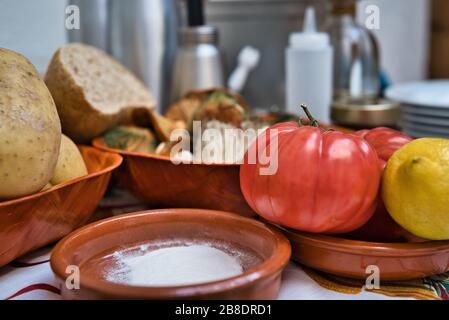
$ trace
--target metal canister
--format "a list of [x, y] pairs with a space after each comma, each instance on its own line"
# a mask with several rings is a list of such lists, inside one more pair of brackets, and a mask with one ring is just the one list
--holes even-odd
[[218, 32], [216, 28], [211, 26], [204, 25], [195, 27], [186, 27], [179, 30], [179, 46], [177, 52], [172, 80], [171, 93], [171, 101], [173, 102], [179, 99], [192, 89], [206, 89], [223, 86], [224, 82], [223, 63], [221, 54], [218, 48]]

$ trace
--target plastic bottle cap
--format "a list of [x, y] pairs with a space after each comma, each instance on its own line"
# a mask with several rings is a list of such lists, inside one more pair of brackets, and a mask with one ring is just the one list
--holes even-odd
[[295, 32], [290, 35], [290, 45], [295, 48], [299, 49], [308, 50], [319, 50], [324, 49], [330, 46], [330, 42], [329, 35], [323, 32], [317, 32], [316, 23], [315, 11], [313, 7], [309, 6], [306, 10], [304, 23], [304, 27], [303, 32]]

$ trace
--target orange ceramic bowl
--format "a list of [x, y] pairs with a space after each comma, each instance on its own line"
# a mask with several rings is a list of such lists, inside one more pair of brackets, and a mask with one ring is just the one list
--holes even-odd
[[[61, 285], [62, 296], [66, 299], [273, 299], [277, 297], [280, 288], [282, 271], [288, 263], [291, 251], [290, 243], [279, 231], [255, 220], [224, 212], [198, 209], [162, 209], [114, 217], [94, 223], [74, 232], [59, 243], [52, 252], [51, 266]], [[219, 242], [240, 250], [251, 250], [259, 258], [252, 261], [243, 274], [228, 279], [197, 285], [166, 287], [152, 287], [134, 286], [110, 282], [104, 279], [105, 268], [109, 268], [101, 258], [109, 255], [116, 250], [124, 249], [154, 241], [176, 241], [181, 239], [184, 241]], [[71, 290], [65, 285], [67, 276], [66, 270], [67, 266], [79, 266], [80, 289]]]
[[292, 245], [292, 260], [312, 268], [339, 276], [357, 279], [365, 279], [371, 274], [368, 267], [373, 266], [377, 267], [380, 273], [380, 280], [410, 280], [447, 272], [449, 268], [449, 241], [432, 241], [420, 243], [378, 243], [349, 240], [330, 236], [311, 234], [280, 228], [289, 239]]
[[118, 178], [121, 184], [137, 197], [151, 206], [158, 208], [168, 207], [187, 208], [200, 208], [233, 212], [243, 216], [251, 217], [257, 214], [250, 208], [244, 198], [240, 188], [239, 165], [229, 164], [186, 164], [174, 165], [167, 156], [161, 156], [152, 154], [131, 152], [108, 148], [100, 137], [92, 141], [95, 147], [105, 151], [118, 153], [123, 156], [124, 162], [118, 171]]
[[101, 151], [91, 147], [79, 147], [88, 169], [88, 175], [53, 187], [45, 191], [10, 201], [0, 202], [0, 266], [5, 265], [22, 255], [60, 239], [75, 229], [86, 223], [102, 198], [109, 182], [112, 171], [122, 163], [122, 157], [117, 154]]

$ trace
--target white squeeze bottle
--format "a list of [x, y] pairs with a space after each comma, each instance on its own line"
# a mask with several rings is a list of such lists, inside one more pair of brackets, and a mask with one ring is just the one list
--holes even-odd
[[307, 105], [315, 118], [323, 122], [330, 123], [330, 106], [332, 98], [332, 90], [333, 50], [327, 33], [317, 32], [316, 25], [315, 12], [313, 7], [308, 7], [306, 10], [303, 32], [298, 32], [290, 34], [290, 45], [286, 51], [286, 95], [287, 111], [299, 115], [301, 110], [300, 105], [303, 103]]

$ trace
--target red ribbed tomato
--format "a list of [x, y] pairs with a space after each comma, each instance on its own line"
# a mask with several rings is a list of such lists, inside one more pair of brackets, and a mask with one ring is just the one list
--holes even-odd
[[[411, 234], [396, 223], [391, 217], [385, 208], [381, 198], [379, 196], [378, 205], [374, 215], [365, 225], [351, 233], [350, 237], [355, 239], [368, 241], [385, 242], [402, 242], [411, 238]], [[380, 166], [383, 171], [390, 157], [399, 149], [404, 145], [413, 140], [412, 138], [398, 131], [388, 128], [380, 127], [370, 130], [364, 130], [356, 132], [357, 135], [365, 139], [376, 151], [379, 157], [380, 162]]]
[[[258, 155], [263, 154], [268, 147], [270, 139], [259, 142], [261, 135], [248, 150], [240, 172], [241, 188], [245, 198], [254, 211], [267, 220], [280, 225], [307, 232], [335, 234], [353, 231], [367, 222], [374, 213], [380, 181], [379, 161], [376, 153], [365, 140], [357, 136], [336, 131], [325, 131], [313, 126], [300, 126], [293, 122], [273, 126], [267, 130], [266, 136], [278, 137], [278, 162], [277, 171], [272, 175], [261, 175], [260, 169], [268, 167], [259, 161], [251, 163], [249, 155], [259, 151]], [[276, 158], [270, 155], [270, 159]]]
[[370, 130], [362, 130], [355, 133], [357, 135], [363, 138], [374, 148], [377, 153], [380, 160], [382, 169], [386, 168], [385, 167], [386, 163], [393, 154], [395, 152], [404, 145], [413, 140], [412, 138], [396, 130], [384, 127], [380, 127]]

